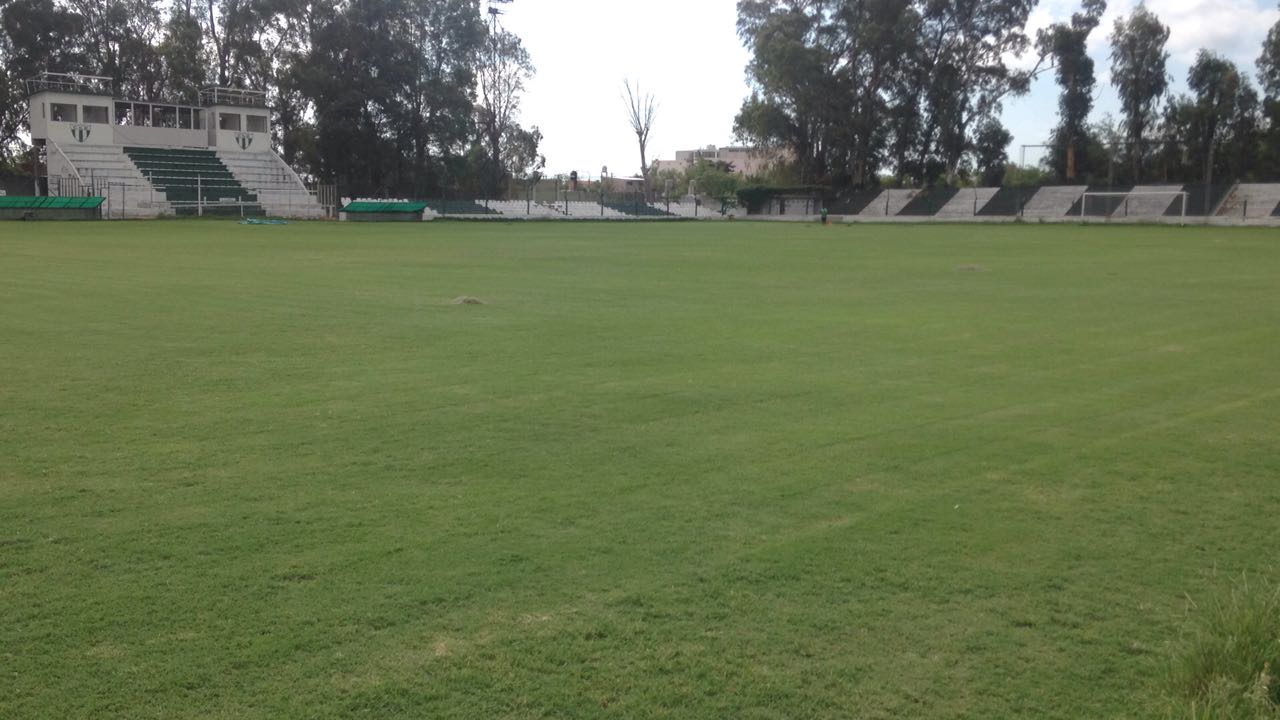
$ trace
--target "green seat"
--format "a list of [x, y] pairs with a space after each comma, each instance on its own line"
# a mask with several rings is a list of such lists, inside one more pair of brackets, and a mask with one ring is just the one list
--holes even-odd
[[[188, 149], [125, 147], [124, 151], [142, 174], [169, 202], [179, 204], [216, 203], [226, 199], [247, 203], [257, 203], [257, 197], [241, 184], [213, 151]], [[176, 208], [182, 215], [186, 209], [180, 205]], [[235, 214], [240, 212], [239, 207], [233, 207]], [[206, 208], [204, 213], [209, 214], [213, 208]], [[198, 210], [191, 208], [193, 214]]]

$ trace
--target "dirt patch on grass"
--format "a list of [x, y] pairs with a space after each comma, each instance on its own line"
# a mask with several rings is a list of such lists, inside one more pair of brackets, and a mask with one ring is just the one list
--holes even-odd
[[985, 266], [978, 264], [963, 264], [956, 266], [955, 272], [975, 273], [986, 272], [989, 270]]
[[452, 300], [450, 304], [457, 305], [484, 305], [485, 303], [478, 298], [470, 296], [461, 296]]

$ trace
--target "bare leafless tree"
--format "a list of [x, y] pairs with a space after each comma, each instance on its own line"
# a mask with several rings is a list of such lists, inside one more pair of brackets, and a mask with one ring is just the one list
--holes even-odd
[[657, 113], [657, 102], [652, 94], [644, 94], [638, 81], [633, 89], [630, 80], [624, 80], [624, 91], [623, 99], [627, 108], [628, 120], [637, 138], [641, 163], [641, 172], [646, 200], [652, 200], [650, 177], [650, 170], [647, 160], [647, 149], [650, 133]]

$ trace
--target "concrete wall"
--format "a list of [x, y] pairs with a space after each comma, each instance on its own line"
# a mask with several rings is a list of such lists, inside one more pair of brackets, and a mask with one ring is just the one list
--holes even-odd
[[[73, 92], [57, 92], [45, 91], [31, 96], [31, 140], [53, 140], [64, 145], [71, 142], [81, 142], [85, 145], [111, 145], [114, 141], [111, 135], [111, 121], [114, 111], [113, 100], [104, 95], [80, 95]], [[84, 123], [84, 108], [87, 104], [98, 108], [106, 108], [106, 123]], [[52, 108], [54, 104], [75, 106], [76, 112], [74, 119], [55, 120], [52, 116]]]
[[[30, 122], [32, 138], [37, 140], [52, 139], [60, 144], [114, 145], [113, 129], [113, 100], [109, 97], [47, 91], [38, 93], [30, 98]], [[106, 123], [85, 122], [84, 106], [106, 107]], [[53, 104], [75, 106], [74, 120], [53, 120], [52, 109]]]
[[[270, 141], [270, 123], [269, 110], [265, 108], [250, 108], [234, 106], [211, 106], [209, 112], [208, 147], [218, 150], [242, 152], [271, 152]], [[262, 132], [249, 130], [249, 120], [251, 116], [266, 118], [266, 130]], [[220, 129], [223, 116], [236, 118], [239, 130], [230, 129], [226, 130]]]
[[115, 144], [123, 146], [146, 146], [179, 147], [202, 149], [208, 149], [208, 132], [204, 130], [169, 128], [141, 127], [125, 125], [114, 125], [113, 130]]

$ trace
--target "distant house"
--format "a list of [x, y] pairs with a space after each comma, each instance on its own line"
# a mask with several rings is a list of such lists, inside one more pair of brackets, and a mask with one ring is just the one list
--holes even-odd
[[765, 171], [769, 165], [784, 156], [777, 151], [741, 146], [719, 147], [709, 145], [702, 149], [677, 151], [675, 160], [657, 160], [656, 165], [658, 170], [673, 169], [679, 171], [687, 168], [700, 160], [717, 161], [731, 164], [735, 173], [744, 176], [758, 175]]
[[604, 180], [605, 188], [607, 192], [615, 193], [620, 192], [643, 192], [644, 186], [644, 179], [638, 176], [628, 177], [619, 177], [611, 176]]

